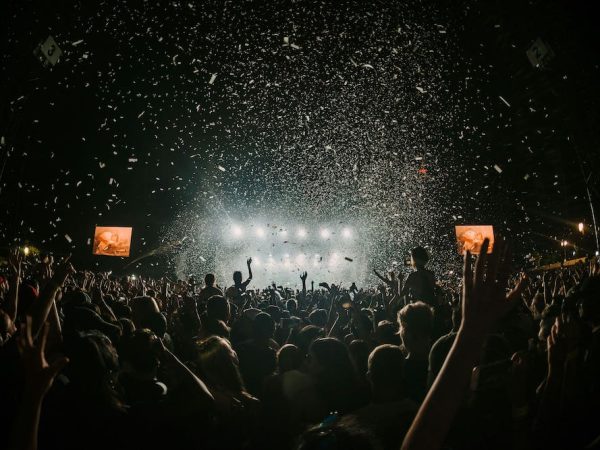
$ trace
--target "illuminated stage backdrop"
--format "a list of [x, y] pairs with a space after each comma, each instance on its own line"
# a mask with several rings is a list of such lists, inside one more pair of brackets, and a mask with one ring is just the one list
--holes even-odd
[[216, 271], [221, 285], [231, 284], [233, 270], [241, 270], [245, 278], [247, 274], [246, 259], [251, 257], [254, 278], [251, 287], [262, 288], [275, 282], [286, 287], [301, 287], [300, 272], [308, 271], [307, 286], [310, 290], [310, 280], [314, 281], [317, 288], [319, 282], [342, 283], [347, 286], [352, 282], [364, 279], [367, 266], [365, 253], [360, 244], [360, 231], [349, 225], [339, 224], [334, 226], [326, 225], [303, 226], [264, 223], [229, 223], [222, 228], [222, 245], [215, 254]]

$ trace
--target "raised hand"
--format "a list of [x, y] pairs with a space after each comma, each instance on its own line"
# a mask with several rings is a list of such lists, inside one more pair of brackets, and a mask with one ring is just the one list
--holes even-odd
[[55, 377], [68, 362], [68, 358], [64, 357], [59, 358], [49, 364], [44, 355], [48, 330], [48, 324], [43, 325], [42, 331], [38, 339], [34, 342], [32, 331], [32, 317], [26, 316], [26, 323], [21, 325], [21, 332], [17, 339], [17, 344], [24, 370], [25, 383], [27, 392], [39, 398], [44, 396], [52, 384]]
[[523, 275], [513, 290], [507, 294], [511, 255], [510, 249], [503, 240], [497, 240], [492, 253], [488, 256], [489, 239], [485, 239], [483, 243], [473, 271], [470, 252], [466, 252], [464, 260], [463, 291], [463, 319], [461, 327], [466, 331], [474, 331], [484, 333], [489, 332], [494, 323], [508, 312], [519, 297], [526, 284], [527, 278]]
[[247, 265], [249, 268], [252, 262], [252, 258], [251, 257], [247, 259]]
[[21, 269], [23, 258], [23, 254], [18, 248], [14, 248], [9, 251], [8, 258], [8, 264], [10, 273], [13, 277], [20, 278], [21, 274]]
[[303, 284], [306, 282], [307, 277], [307, 273], [306, 271], [300, 274], [300, 278]]
[[57, 268], [52, 279], [57, 285], [62, 286], [65, 282], [68, 276], [73, 274], [76, 272], [74, 268], [70, 262], [71, 255], [67, 256], [63, 261]]

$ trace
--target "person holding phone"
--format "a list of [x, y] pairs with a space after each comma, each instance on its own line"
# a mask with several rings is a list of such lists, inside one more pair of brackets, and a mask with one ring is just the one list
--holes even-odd
[[429, 260], [429, 256], [425, 248], [419, 246], [412, 249], [410, 253], [411, 261], [411, 265], [415, 270], [408, 276], [399, 296], [404, 299], [405, 304], [421, 301], [431, 306], [435, 306], [435, 290], [436, 282], [434, 273], [425, 267]]

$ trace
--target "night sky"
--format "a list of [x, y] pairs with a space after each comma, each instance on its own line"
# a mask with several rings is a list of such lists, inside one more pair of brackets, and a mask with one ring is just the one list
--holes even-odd
[[[360, 246], [375, 266], [386, 268], [418, 242], [431, 249], [433, 265], [442, 271], [458, 263], [453, 247], [454, 224], [491, 223], [516, 242], [519, 259], [534, 254], [558, 257], [557, 239], [569, 239], [588, 251], [596, 250], [592, 234], [577, 236], [577, 222], [592, 223], [584, 180], [587, 176], [592, 198], [598, 204], [600, 155], [600, 35], [597, 12], [589, 1], [379, 1], [179, 2], [130, 0], [97, 2], [6, 1], [0, 13], [2, 40], [0, 134], [0, 234], [4, 246], [27, 243], [61, 254], [72, 252], [79, 265], [121, 268], [130, 261], [93, 257], [89, 243], [95, 225], [134, 226], [132, 258], [155, 252], [135, 265], [136, 270], [151, 272], [167, 268], [190, 273], [209, 269], [220, 250], [219, 230], [231, 222], [250, 222], [258, 217], [270, 224], [353, 223], [361, 232]], [[64, 52], [56, 67], [43, 68], [32, 51], [51, 34]], [[539, 36], [556, 54], [545, 68], [533, 68], [525, 54]]]

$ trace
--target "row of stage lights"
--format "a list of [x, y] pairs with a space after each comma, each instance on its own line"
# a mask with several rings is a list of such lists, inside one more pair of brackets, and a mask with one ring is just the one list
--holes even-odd
[[[247, 235], [247, 231], [240, 225], [235, 224], [230, 227], [232, 238], [240, 239]], [[265, 238], [267, 234], [267, 229], [258, 225], [257, 227], [251, 227], [254, 229], [248, 230], [249, 234], [261, 238]], [[298, 227], [293, 234], [296, 238], [304, 239], [310, 235], [304, 227]], [[329, 228], [323, 227], [319, 229], [319, 236], [325, 240], [330, 238], [333, 234]], [[341, 230], [341, 236], [345, 239], [351, 239], [353, 235], [352, 229], [346, 227]], [[274, 233], [283, 238], [287, 238], [290, 234], [285, 228]]]
[[295, 265], [300, 266], [301, 269], [308, 266], [317, 267], [325, 264], [331, 267], [337, 266], [344, 262], [353, 260], [342, 257], [336, 252], [331, 252], [326, 261], [324, 256], [317, 254], [312, 255], [303, 254], [299, 254], [292, 257], [290, 254], [284, 254], [281, 258], [277, 259], [270, 255], [266, 258], [264, 258], [257, 256], [252, 256], [252, 262], [253, 266], [258, 267], [264, 266], [271, 267], [276, 266], [290, 267]]

